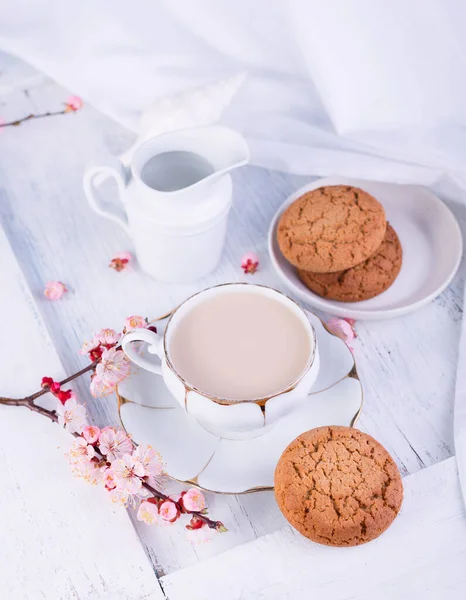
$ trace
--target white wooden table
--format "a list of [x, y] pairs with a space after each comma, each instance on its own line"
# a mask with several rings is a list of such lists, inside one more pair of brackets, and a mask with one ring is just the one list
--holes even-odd
[[[75, 114], [28, 122], [19, 127], [0, 130], [0, 279], [1, 393], [21, 396], [36, 390], [43, 375], [57, 377], [77, 371], [86, 361], [77, 351], [91, 333], [105, 326], [121, 329], [124, 318], [132, 313], [154, 317], [171, 309], [189, 294], [220, 281], [247, 280], [281, 287], [266, 252], [266, 233], [273, 213], [290, 192], [310, 179], [248, 167], [235, 174], [235, 199], [223, 261], [214, 275], [190, 285], [165, 285], [152, 280], [136, 269], [133, 273], [117, 273], [107, 267], [114, 253], [131, 248], [131, 243], [117, 227], [93, 214], [86, 204], [80, 183], [85, 165], [99, 154], [118, 154], [127, 148], [135, 136], [88, 105]], [[131, 510], [127, 511], [138, 536], [134, 535], [124, 510], [115, 508], [101, 493], [70, 477], [64, 456], [65, 433], [22, 409], [0, 407], [0, 473], [3, 477], [0, 498], [0, 580], [9, 593], [4, 598], [141, 598], [164, 597], [157, 579], [280, 528], [286, 524], [271, 493], [236, 496], [220, 495], [207, 497], [211, 513], [228, 527], [229, 533], [216, 536], [210, 544], [195, 546], [185, 541], [182, 527], [152, 528], [136, 521]], [[386, 322], [357, 323], [356, 361], [364, 389], [364, 407], [358, 426], [377, 438], [394, 456], [404, 476], [448, 458], [453, 452], [453, 398], [465, 271], [464, 263], [449, 288], [429, 306], [409, 316]], [[41, 75], [9, 63], [0, 54], [0, 117], [8, 121], [33, 112], [57, 109], [70, 93]], [[93, 400], [84, 377], [75, 387], [96, 424], [118, 424], [115, 398]], [[61, 302], [50, 302], [42, 296], [45, 282], [57, 279], [66, 283], [71, 291]], [[262, 259], [259, 273], [246, 277], [239, 268], [242, 254], [253, 249]], [[453, 202], [452, 207], [465, 231], [465, 208]]]

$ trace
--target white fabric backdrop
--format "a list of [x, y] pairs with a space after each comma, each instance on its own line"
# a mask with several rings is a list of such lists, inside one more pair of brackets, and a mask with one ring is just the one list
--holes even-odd
[[246, 70], [250, 76], [223, 119], [243, 132], [251, 143], [253, 163], [302, 173], [351, 175], [390, 180], [430, 183], [447, 170], [460, 183], [466, 182], [466, 3], [462, 0], [351, 0], [252, 0], [80, 0], [76, 3], [57, 0], [0, 0], [0, 47], [25, 59], [127, 126], [135, 128], [141, 111], [156, 98]]
[[[0, 48], [26, 60], [128, 127], [135, 129], [143, 110], [157, 98], [247, 71], [247, 79], [222, 119], [245, 134], [250, 146], [253, 164], [311, 175], [335, 174], [397, 182], [414, 182], [434, 186], [458, 201], [465, 197], [466, 183], [466, 2], [456, 0], [267, 0], [0, 0]], [[458, 376], [456, 435], [458, 464], [466, 457], [466, 369], [460, 368]], [[463, 333], [461, 355], [466, 357], [466, 337]]]

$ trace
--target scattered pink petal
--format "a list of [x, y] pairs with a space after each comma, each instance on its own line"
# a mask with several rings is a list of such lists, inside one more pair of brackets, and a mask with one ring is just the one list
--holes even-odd
[[110, 427], [106, 427], [101, 430], [99, 441], [99, 450], [106, 457], [108, 461], [112, 461], [123, 456], [123, 455], [131, 453], [133, 449], [133, 443], [127, 434], [121, 429], [116, 430]]
[[159, 522], [159, 511], [157, 505], [151, 502], [143, 501], [140, 505], [137, 515], [137, 519], [149, 525], [155, 524]]
[[110, 348], [102, 353], [101, 359], [100, 363], [96, 365], [96, 375], [105, 387], [106, 386], [111, 387], [116, 385], [129, 375], [131, 370], [131, 365], [123, 351], [115, 348]]
[[201, 491], [195, 488], [191, 488], [182, 494], [181, 501], [185, 509], [189, 511], [202, 511], [205, 507], [205, 498]]
[[241, 260], [241, 266], [245, 274], [253, 274], [257, 271], [259, 264], [259, 259], [257, 255], [253, 252], [249, 252], [244, 255]]
[[77, 95], [73, 95], [68, 97], [65, 103], [65, 112], [75, 112], [79, 110], [83, 107], [84, 103], [82, 99], [78, 96]]
[[46, 284], [44, 294], [48, 299], [53, 300], [57, 300], [62, 297], [64, 293], [68, 291], [66, 287], [62, 282], [58, 281], [51, 281]]
[[83, 430], [82, 434], [83, 438], [87, 441], [88, 444], [94, 444], [98, 441], [100, 434], [100, 428], [96, 426], [91, 425], [87, 425]]
[[348, 322], [348, 320], [334, 317], [327, 322], [327, 326], [330, 330], [334, 334], [339, 337], [348, 345], [356, 336], [354, 328], [354, 320], [353, 323]]
[[145, 318], [139, 315], [132, 315], [134, 316], [126, 317], [124, 329], [126, 333], [127, 332], [139, 328], [147, 328], [148, 324]]
[[118, 489], [126, 491], [130, 494], [135, 494], [141, 489], [142, 485], [141, 477], [144, 477], [144, 468], [140, 462], [130, 454], [125, 454], [122, 458], [114, 460], [111, 464], [115, 484]]
[[179, 512], [177, 507], [174, 502], [170, 501], [171, 500], [166, 500], [160, 505], [159, 512], [160, 517], [165, 521], [170, 522], [174, 522], [179, 516]]
[[110, 262], [109, 266], [118, 272], [131, 269], [131, 265], [133, 258], [130, 252], [121, 252], [115, 255]]

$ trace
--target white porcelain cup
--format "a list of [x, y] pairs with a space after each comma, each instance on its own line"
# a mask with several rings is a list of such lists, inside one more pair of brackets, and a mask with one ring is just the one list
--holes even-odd
[[[146, 329], [136, 329], [126, 334], [121, 341], [122, 347], [129, 359], [140, 367], [162, 376], [167, 387], [185, 410], [210, 432], [228, 439], [243, 439], [260, 435], [305, 401], [317, 377], [319, 366], [319, 358], [315, 331], [304, 310], [295, 302], [280, 292], [271, 288], [254, 284], [232, 283], [217, 286], [207, 289], [187, 299], [173, 312], [162, 336]], [[171, 336], [182, 318], [197, 305], [221, 294], [229, 294], [233, 292], [247, 294], [259, 294], [276, 300], [285, 305], [299, 318], [309, 337], [310, 349], [308, 360], [304, 369], [296, 379], [286, 388], [268, 397], [237, 401], [210, 396], [201, 390], [192, 387], [177, 370], [176, 366], [172, 363], [169, 351]], [[131, 342], [147, 342], [149, 354], [157, 354], [162, 363], [156, 364], [133, 347]]]

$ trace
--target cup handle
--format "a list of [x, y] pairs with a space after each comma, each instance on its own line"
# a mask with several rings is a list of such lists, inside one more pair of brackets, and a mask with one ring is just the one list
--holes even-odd
[[134, 350], [130, 343], [136, 341], [149, 343], [148, 350], [149, 353], [158, 355], [161, 360], [163, 360], [164, 354], [163, 337], [149, 330], [141, 328], [142, 329], [136, 329], [124, 335], [121, 341], [122, 348], [128, 358], [136, 365], [144, 369], [162, 376], [162, 370], [161, 365], [155, 364]]
[[90, 206], [96, 213], [113, 221], [120, 225], [127, 234], [129, 234], [128, 223], [126, 217], [122, 217], [116, 213], [105, 208], [101, 203], [96, 194], [96, 189], [99, 184], [108, 177], [113, 177], [116, 181], [118, 188], [119, 199], [123, 204], [123, 194], [128, 182], [128, 170], [119, 159], [113, 157], [109, 157], [100, 165], [91, 167], [87, 169], [84, 175], [83, 182], [84, 192]]

